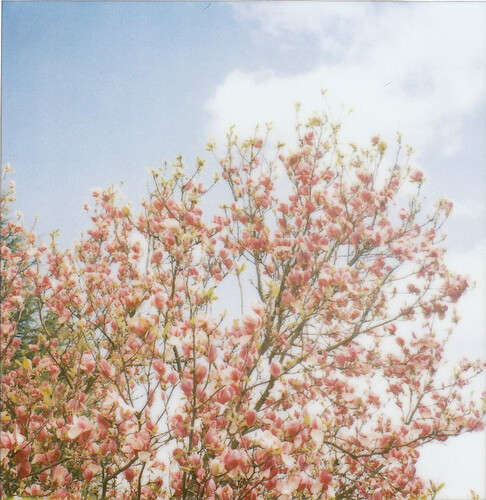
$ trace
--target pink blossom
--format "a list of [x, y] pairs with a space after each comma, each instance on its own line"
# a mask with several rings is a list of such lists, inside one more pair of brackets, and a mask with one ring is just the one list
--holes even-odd
[[100, 472], [101, 468], [97, 463], [92, 463], [87, 466], [83, 472], [83, 477], [87, 483], [92, 481], [95, 475], [96, 475]]
[[282, 373], [282, 368], [279, 362], [275, 361], [273, 361], [270, 365], [270, 372], [273, 378], [274, 377], [275, 378], [279, 377]]
[[158, 249], [159, 250], [155, 250], [152, 256], [152, 259], [151, 259], [154, 264], [158, 265], [162, 262], [164, 254], [163, 254], [162, 250]]
[[205, 486], [205, 492], [207, 496], [213, 495], [216, 489], [216, 484], [214, 480], [212, 478], [208, 480]]
[[183, 393], [188, 397], [192, 394], [193, 388], [194, 386], [192, 380], [185, 380], [181, 382], [180, 387]]
[[207, 374], [208, 370], [206, 366], [204, 365], [198, 365], [196, 367], [194, 376], [196, 383], [202, 383], [205, 378]]
[[180, 229], [180, 225], [178, 221], [174, 219], [170, 218], [172, 219], [166, 219], [162, 222], [162, 226], [166, 229], [168, 229], [174, 232], [179, 231]]
[[68, 471], [67, 468], [62, 465], [57, 465], [52, 468], [51, 473], [51, 478], [54, 483], [59, 486], [63, 486], [69, 483], [71, 479], [71, 476]]
[[89, 354], [84, 354], [81, 358], [81, 364], [80, 366], [81, 370], [87, 373], [92, 373], [95, 368], [96, 364], [96, 362], [93, 356], [94, 355], [87, 353]]
[[411, 174], [410, 179], [413, 182], [419, 182], [423, 180], [423, 172], [419, 170], [416, 170]]
[[147, 449], [149, 445], [150, 435], [146, 431], [141, 431], [128, 436], [125, 442], [134, 452], [139, 452]]
[[319, 477], [319, 480], [322, 485], [322, 489], [325, 490], [328, 488], [332, 480], [332, 475], [327, 469], [323, 469], [319, 474], [318, 479]]
[[333, 223], [328, 226], [328, 233], [329, 237], [338, 240], [341, 238], [342, 234], [342, 230], [339, 224]]
[[246, 335], [250, 335], [257, 329], [261, 327], [262, 321], [260, 316], [252, 312], [248, 312], [243, 316], [242, 321], [243, 327], [243, 331]]
[[218, 356], [218, 352], [216, 346], [213, 344], [211, 344], [208, 351], [208, 360], [210, 363], [214, 363], [216, 360]]
[[99, 368], [100, 372], [104, 377], [109, 378], [113, 378], [115, 374], [115, 370], [113, 366], [107, 361], [104, 359], [100, 359], [99, 364]]
[[43, 493], [42, 488], [37, 484], [35, 484], [26, 489], [26, 493], [32, 496], [39, 496], [43, 495]]
[[90, 435], [93, 429], [93, 424], [87, 417], [83, 416], [78, 417], [74, 415], [73, 420], [73, 424], [68, 429], [67, 436], [70, 440], [74, 440], [79, 438], [80, 441], [85, 441]]
[[231, 400], [234, 396], [235, 393], [233, 388], [229, 386], [226, 386], [218, 392], [217, 398], [218, 402], [224, 404]]
[[103, 441], [100, 446], [100, 450], [103, 455], [105, 455], [108, 453], [115, 454], [117, 450], [117, 446], [115, 442], [111, 439], [110, 439]]
[[161, 376], [163, 376], [166, 372], [167, 368], [165, 363], [160, 359], [155, 359], [152, 365], [155, 371]]
[[298, 488], [301, 482], [301, 477], [297, 474], [292, 474], [284, 479], [280, 480], [277, 484], [277, 491], [286, 498], [290, 497]]
[[1, 431], [0, 432], [0, 436], [1, 448], [9, 451], [12, 447], [13, 441], [11, 434], [7, 432]]
[[257, 413], [255, 410], [251, 409], [245, 413], [245, 420], [247, 425], [250, 426], [254, 425], [257, 419]]
[[162, 309], [167, 305], [168, 297], [164, 292], [160, 291], [154, 295], [153, 300], [154, 304], [157, 308], [158, 309]]
[[31, 469], [31, 464], [27, 461], [23, 461], [18, 464], [17, 469], [17, 474], [19, 479], [21, 479], [26, 477], [31, 473], [32, 467]]
[[135, 477], [136, 473], [134, 469], [130, 467], [124, 471], [124, 476], [125, 478], [129, 483], [132, 482]]

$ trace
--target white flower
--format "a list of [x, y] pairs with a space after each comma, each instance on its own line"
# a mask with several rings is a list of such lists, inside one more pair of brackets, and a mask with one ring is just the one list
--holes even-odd
[[318, 448], [322, 445], [324, 438], [324, 434], [322, 430], [314, 429], [313, 429], [310, 434], [312, 439], [316, 445], [317, 449]]
[[276, 488], [282, 495], [287, 495], [291, 496], [293, 492], [297, 489], [301, 481], [300, 477], [296, 474], [291, 474], [286, 478], [282, 480], [277, 483]]
[[282, 450], [282, 446], [281, 442], [278, 437], [274, 436], [270, 431], [266, 430], [265, 431], [257, 430], [254, 435], [254, 442], [262, 448], [268, 450], [274, 454], [280, 453]]

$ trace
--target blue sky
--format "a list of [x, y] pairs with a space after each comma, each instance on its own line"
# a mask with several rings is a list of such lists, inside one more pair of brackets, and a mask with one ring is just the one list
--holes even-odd
[[[249, 3], [2, 2], [2, 49], [3, 163], [11, 163], [18, 189], [17, 208], [24, 212], [28, 226], [38, 213], [37, 231], [43, 236], [59, 227], [64, 245], [70, 243], [89, 223], [81, 209], [94, 187], [105, 187], [125, 179], [124, 193], [135, 203], [145, 191], [147, 180], [146, 168], [158, 166], [180, 154], [191, 164], [197, 154], [205, 157], [205, 143], [213, 136], [220, 144], [228, 127], [235, 122], [241, 134], [250, 133], [256, 122], [274, 121], [276, 138], [291, 141], [295, 101], [301, 101], [304, 114], [321, 108], [320, 90], [327, 87], [330, 104], [336, 114], [342, 104], [354, 107], [354, 113], [345, 121], [344, 137], [363, 143], [377, 133], [390, 142], [399, 129], [417, 150], [414, 162], [425, 171], [428, 182], [425, 189], [430, 202], [443, 194], [455, 202], [456, 212], [447, 225], [451, 264], [477, 281], [476, 289], [468, 295], [461, 309], [464, 320], [450, 355], [485, 353], [486, 247], [485, 194], [486, 182], [486, 33], [486, 3], [321, 3], [315, 2]], [[423, 472], [449, 481], [442, 498], [464, 498], [471, 486], [484, 493], [484, 440], [473, 435], [424, 455]]]
[[[138, 193], [144, 188], [145, 167], [153, 167], [181, 153], [193, 158], [203, 147], [205, 139], [201, 134], [204, 119], [201, 104], [210, 98], [211, 90], [246, 49], [232, 34], [238, 31], [229, 13], [229, 6], [217, 5], [205, 10], [203, 4], [52, 3], [3, 3], [3, 109], [4, 117], [3, 156], [17, 171], [20, 204], [28, 217], [36, 210], [43, 216], [38, 228], [45, 229], [44, 218], [48, 218], [49, 227], [58, 226], [72, 238], [71, 225], [67, 220], [80, 208], [94, 186], [105, 186], [123, 179]], [[77, 218], [75, 227], [81, 227]]]

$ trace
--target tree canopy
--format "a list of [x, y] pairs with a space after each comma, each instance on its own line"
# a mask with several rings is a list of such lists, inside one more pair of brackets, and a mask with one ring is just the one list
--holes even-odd
[[[433, 498], [439, 487], [415, 473], [421, 446], [484, 427], [485, 400], [470, 394], [469, 383], [484, 369], [484, 362], [466, 360], [446, 371], [443, 349], [457, 319], [453, 307], [467, 288], [467, 280], [446, 268], [441, 227], [453, 206], [441, 199], [430, 214], [422, 206], [423, 173], [411, 166], [410, 150], [399, 141], [391, 162], [384, 141], [374, 136], [367, 147], [339, 143], [339, 125], [317, 114], [297, 128], [296, 146], [271, 148], [268, 132], [242, 141], [231, 131], [213, 185], [202, 184], [204, 162], [198, 158], [194, 169], [185, 168], [182, 158], [153, 172], [149, 194], [138, 210], [121, 202], [115, 188], [94, 191], [90, 230], [70, 249], [60, 249], [55, 238], [46, 246], [2, 209], [1, 473], [3, 494], [76, 499], [300, 499], [371, 500]], [[12, 190], [2, 195], [2, 208], [12, 203]], [[240, 293], [239, 301], [227, 301], [227, 290]]]

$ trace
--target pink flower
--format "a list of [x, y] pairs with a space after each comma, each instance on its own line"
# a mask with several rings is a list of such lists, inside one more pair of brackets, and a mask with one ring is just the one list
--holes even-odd
[[148, 449], [150, 440], [150, 434], [146, 431], [141, 431], [128, 436], [126, 440], [126, 444], [135, 452], [139, 452]]
[[89, 483], [93, 480], [94, 476], [100, 472], [101, 468], [97, 463], [92, 463], [87, 466], [83, 472], [83, 477], [85, 481]]
[[188, 397], [192, 394], [193, 387], [193, 383], [192, 380], [185, 380], [181, 382], [180, 387], [183, 393]]
[[152, 259], [151, 259], [154, 264], [158, 265], [162, 262], [163, 258], [163, 254], [162, 250], [158, 249], [159, 250], [155, 250], [152, 256]]
[[281, 494], [287, 496], [291, 496], [295, 490], [296, 491], [300, 484], [301, 480], [300, 476], [296, 474], [292, 474], [277, 483], [277, 489]]
[[332, 476], [330, 472], [326, 469], [323, 469], [319, 474], [318, 478], [322, 485], [322, 489], [325, 490], [328, 488], [332, 480]]
[[106, 440], [101, 443], [100, 450], [102, 455], [106, 455], [108, 453], [114, 454], [117, 450], [117, 446], [114, 440], [108, 439], [110, 440]]
[[312, 146], [314, 141], [313, 142], [314, 134], [313, 132], [309, 132], [305, 135], [304, 139], [305, 143], [310, 146]]
[[209, 347], [208, 352], [208, 360], [210, 363], [214, 363], [216, 360], [218, 356], [218, 352], [216, 346], [213, 344]]
[[12, 447], [12, 443], [13, 445], [11, 434], [3, 431], [0, 432], [0, 436], [1, 448], [3, 449], [10, 450]]
[[338, 240], [341, 238], [342, 234], [342, 230], [339, 224], [335, 223], [331, 224], [330, 224], [327, 231], [329, 236], [330, 237], [334, 239]]
[[83, 473], [83, 477], [86, 482], [89, 483], [93, 480], [94, 476], [94, 474], [92, 470], [88, 468]]
[[70, 495], [65, 487], [57, 489], [54, 493], [54, 498], [62, 500], [68, 497]]
[[141, 339], [137, 338], [132, 335], [130, 335], [127, 340], [126, 344], [131, 351], [134, 352], [138, 351], [142, 346], [143, 345]]
[[230, 485], [226, 485], [223, 487], [219, 487], [216, 492], [218, 496], [221, 500], [233, 500], [235, 496], [234, 497], [234, 492]]
[[225, 463], [226, 470], [230, 471], [235, 468], [239, 466], [240, 464], [241, 459], [239, 454], [238, 451], [234, 450], [230, 450], [226, 455], [224, 459], [224, 465]]
[[413, 182], [419, 182], [423, 180], [423, 172], [419, 170], [416, 170], [411, 174], [410, 179]]
[[250, 305], [252, 309], [257, 315], [262, 316], [264, 316], [263, 315], [265, 311], [265, 307], [263, 303], [259, 302], [253, 301]]
[[167, 294], [161, 291], [160, 291], [155, 294], [153, 298], [153, 302], [156, 308], [159, 309], [163, 309], [167, 304], [168, 298]]
[[219, 403], [224, 404], [231, 400], [234, 396], [235, 392], [233, 388], [229, 386], [226, 386], [218, 392], [217, 399]]
[[31, 448], [29, 443], [26, 442], [21, 444], [19, 448], [20, 448], [15, 454], [13, 458], [14, 461], [18, 463], [27, 460], [30, 454]]
[[24, 461], [20, 463], [19, 463], [17, 467], [17, 474], [19, 479], [21, 479], [27, 477], [31, 472], [31, 465], [28, 461]]
[[134, 469], [130, 467], [124, 471], [124, 476], [125, 478], [129, 483], [132, 482], [135, 477], [136, 474]]
[[171, 219], [165, 219], [162, 223], [162, 225], [164, 228], [174, 232], [180, 230], [180, 225], [178, 221], [174, 219], [170, 218]]
[[161, 376], [163, 376], [166, 372], [166, 364], [160, 359], [155, 359], [152, 366], [153, 366], [154, 370]]
[[282, 373], [282, 368], [279, 362], [273, 361], [270, 366], [270, 372], [272, 376], [272, 377], [276, 378], [280, 376]]
[[244, 315], [242, 319], [242, 323], [243, 327], [242, 328], [243, 332], [247, 335], [251, 335], [256, 329], [260, 328], [262, 324], [262, 320], [260, 316], [252, 312], [249, 312]]
[[205, 440], [208, 445], [212, 448], [218, 448], [222, 445], [221, 444], [220, 438], [214, 428], [210, 428], [212, 429], [209, 429], [205, 436]]
[[107, 361], [105, 359], [101, 359], [99, 362], [99, 370], [101, 374], [102, 375], [107, 378], [113, 378], [115, 374], [115, 370], [113, 366]]
[[257, 413], [255, 410], [251, 409], [245, 413], [245, 419], [246, 423], [248, 426], [252, 426], [256, 421], [257, 419]]
[[70, 474], [69, 474], [67, 468], [62, 465], [57, 465], [52, 468], [51, 473], [51, 478], [52, 482], [60, 486], [62, 486], [70, 482], [71, 478]]
[[360, 181], [364, 183], [364, 184], [368, 184], [372, 180], [372, 176], [371, 173], [362, 169], [360, 169], [356, 171], [356, 175]]
[[209, 466], [210, 473], [214, 476], [217, 476], [223, 473], [224, 473], [224, 466], [218, 457], [210, 461]]
[[73, 423], [70, 427], [67, 433], [67, 437], [71, 440], [79, 439], [79, 441], [84, 441], [89, 438], [90, 435], [93, 428], [93, 423], [89, 419], [84, 416], [79, 417], [75, 416], [73, 418]]
[[206, 495], [210, 496], [213, 495], [216, 489], [216, 485], [214, 480], [212, 478], [206, 483], [205, 487], [205, 491]]
[[95, 360], [92, 354], [88, 353], [87, 353], [82, 356], [81, 360], [80, 369], [88, 374], [93, 372], [95, 368], [96, 364]]
[[360, 241], [361, 240], [361, 236], [359, 232], [355, 231], [350, 235], [350, 241], [353, 245], [357, 245]]
[[43, 495], [43, 493], [42, 489], [39, 485], [35, 484], [26, 489], [26, 493], [32, 496], [39, 496]]
[[207, 374], [208, 370], [206, 366], [204, 365], [198, 365], [196, 367], [194, 376], [196, 383], [201, 383], [205, 378]]
[[286, 433], [291, 437], [298, 433], [302, 428], [303, 427], [302, 423], [298, 420], [290, 420], [285, 426]]

